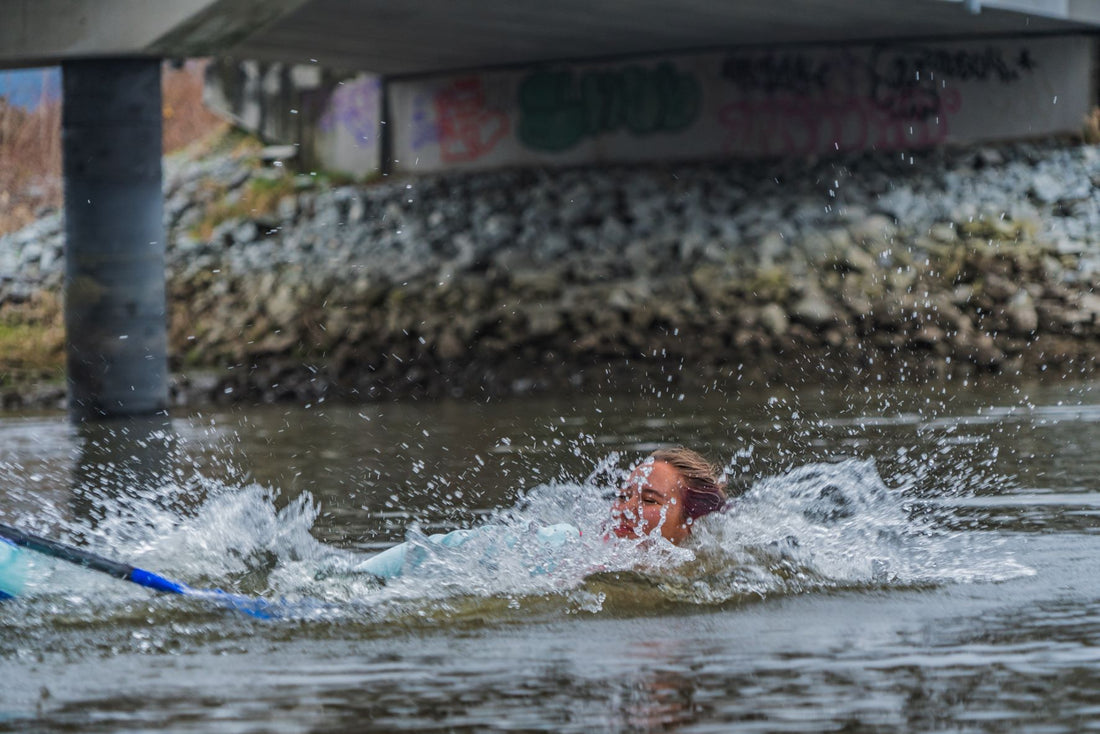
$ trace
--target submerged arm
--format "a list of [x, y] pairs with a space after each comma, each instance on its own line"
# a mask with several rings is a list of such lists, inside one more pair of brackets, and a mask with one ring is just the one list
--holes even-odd
[[[423, 558], [420, 554], [410, 562], [409, 554], [412, 544], [406, 541], [387, 549], [356, 565], [354, 571], [362, 573], [368, 573], [383, 579], [391, 579], [401, 576], [408, 566], [416, 567]], [[513, 548], [522, 537], [511, 530], [501, 526], [487, 525], [473, 529], [462, 529], [443, 534], [434, 534], [426, 537], [428, 544], [449, 548], [457, 548], [472, 538], [490, 533], [498, 534], [504, 548]], [[535, 541], [546, 546], [555, 547], [563, 545], [569, 540], [580, 536], [580, 531], [572, 525], [562, 523], [539, 528], [532, 537]]]

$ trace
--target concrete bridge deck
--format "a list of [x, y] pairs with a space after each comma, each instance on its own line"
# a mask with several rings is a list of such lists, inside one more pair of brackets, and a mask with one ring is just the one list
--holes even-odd
[[714, 48], [738, 45], [992, 35], [1067, 32], [1100, 28], [1100, 3], [1093, 0], [744, 0], [733, 2], [702, 0], [557, 0], [552, 3], [521, 0], [193, 0], [0, 0], [0, 66], [51, 65], [67, 59], [112, 56], [185, 57], [213, 55], [298, 62], [314, 60], [328, 67], [362, 69], [391, 76], [537, 62]]

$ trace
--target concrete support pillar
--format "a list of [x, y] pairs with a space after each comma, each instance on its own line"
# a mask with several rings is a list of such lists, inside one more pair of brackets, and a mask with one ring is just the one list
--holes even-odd
[[121, 416], [148, 415], [167, 410], [167, 343], [161, 147], [162, 133], [160, 61], [148, 59], [97, 59], [64, 62], [62, 69], [63, 93], [62, 129], [66, 233], [65, 321], [66, 325], [70, 416], [75, 423]]

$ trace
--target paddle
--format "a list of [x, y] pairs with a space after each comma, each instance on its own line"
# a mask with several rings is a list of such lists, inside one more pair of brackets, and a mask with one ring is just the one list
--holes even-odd
[[25, 566], [19, 559], [17, 546], [93, 570], [160, 592], [201, 598], [214, 601], [257, 618], [268, 619], [274, 616], [272, 605], [264, 599], [232, 594], [219, 589], [197, 589], [146, 570], [102, 557], [84, 550], [25, 532], [13, 527], [0, 524], [0, 546], [0, 600], [14, 596], [21, 590]]
[[0, 601], [12, 598], [20, 594], [25, 582], [27, 567], [26, 559], [17, 547], [9, 541], [0, 538]]

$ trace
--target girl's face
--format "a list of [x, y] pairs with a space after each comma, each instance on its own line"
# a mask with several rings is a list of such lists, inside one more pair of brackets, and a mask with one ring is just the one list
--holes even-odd
[[635, 468], [619, 491], [611, 509], [613, 522], [612, 531], [620, 538], [635, 539], [658, 531], [662, 537], [674, 544], [679, 544], [691, 534], [688, 519], [684, 512], [683, 491], [683, 482], [677, 470], [666, 462], [647, 459]]

